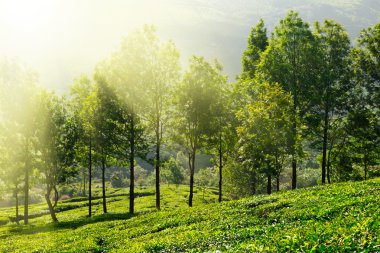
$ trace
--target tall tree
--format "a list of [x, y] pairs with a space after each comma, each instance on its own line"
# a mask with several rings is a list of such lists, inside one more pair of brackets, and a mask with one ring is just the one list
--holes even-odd
[[117, 153], [115, 145], [118, 143], [118, 123], [120, 107], [121, 105], [114, 91], [100, 74], [95, 74], [96, 88], [95, 86], [96, 92], [97, 105], [95, 109], [94, 128], [94, 148], [96, 151], [98, 159], [99, 159], [102, 173], [102, 190], [103, 208], [103, 212], [107, 214], [106, 196], [105, 173], [108, 162], [115, 158]]
[[22, 157], [23, 170], [24, 196], [24, 223], [28, 225], [29, 217], [29, 202], [30, 174], [34, 167], [34, 141], [36, 133], [36, 123], [37, 119], [35, 111], [36, 109], [36, 102], [35, 98], [36, 94], [36, 90], [35, 85], [37, 81], [37, 78], [35, 73], [17, 62], [7, 59], [0, 59], [0, 90], [2, 97], [0, 104], [2, 111], [2, 117], [14, 125], [13, 131], [16, 132], [20, 142], [21, 142], [20, 150], [23, 152]]
[[188, 158], [190, 173], [190, 183], [189, 206], [193, 206], [193, 195], [195, 164], [195, 159], [197, 152], [204, 145], [207, 135], [212, 133], [212, 120], [209, 119], [213, 117], [213, 108], [216, 104], [215, 95], [218, 91], [221, 77], [217, 66], [213, 66], [203, 58], [192, 56], [188, 69], [185, 73], [182, 82], [176, 87], [175, 92], [174, 104], [175, 108], [173, 125], [175, 129], [174, 137], [178, 144], [184, 148]]
[[156, 195], [156, 208], [160, 211], [160, 178], [161, 148], [164, 141], [166, 126], [169, 117], [168, 113], [169, 109], [170, 93], [173, 86], [179, 79], [179, 53], [175, 46], [172, 42], [161, 44], [157, 36], [154, 27], [151, 28], [146, 30], [145, 40], [143, 41], [145, 48], [150, 50], [145, 51], [146, 55], [147, 63], [144, 70], [148, 73], [143, 77], [146, 81], [140, 89], [145, 89], [144, 95], [144, 105], [143, 103], [145, 118], [148, 124], [148, 127], [153, 128], [155, 143], [155, 159], [154, 163], [156, 175], [155, 179]]
[[90, 218], [92, 214], [92, 178], [94, 134], [94, 122], [96, 107], [97, 107], [96, 92], [94, 85], [90, 79], [85, 76], [80, 76], [75, 82], [71, 88], [70, 92], [71, 96], [71, 102], [80, 133], [81, 138], [77, 143], [75, 150], [76, 150], [76, 157], [83, 166], [88, 166], [88, 199], [89, 203], [88, 208], [88, 214]]
[[149, 26], [145, 26], [143, 30], [137, 30], [131, 33], [122, 41], [121, 46], [110, 58], [98, 65], [98, 70], [118, 95], [123, 107], [123, 120], [121, 120], [125, 132], [124, 136], [128, 136], [126, 140], [129, 150], [124, 152], [128, 157], [130, 169], [130, 198], [129, 213], [134, 214], [134, 200], [135, 196], [134, 191], [135, 175], [135, 157], [146, 152], [146, 144], [144, 140], [144, 129], [141, 117], [144, 106], [144, 92], [150, 81], [152, 76], [151, 68], [152, 54], [151, 42], [154, 38], [151, 31], [153, 28]]
[[292, 189], [297, 188], [297, 167], [298, 147], [300, 147], [299, 136], [299, 125], [296, 120], [298, 115], [301, 121], [305, 113], [310, 106], [310, 99], [315, 91], [315, 83], [317, 71], [315, 58], [316, 54], [315, 39], [309, 28], [309, 25], [302, 20], [296, 12], [291, 11], [284, 20], [281, 20], [279, 25], [275, 27], [275, 31], [266, 50], [262, 55], [261, 60], [258, 66], [260, 73], [262, 73], [265, 79], [272, 83], [278, 83], [287, 91], [291, 92], [293, 101], [292, 126]]
[[39, 152], [40, 168], [43, 175], [46, 188], [45, 198], [47, 202], [52, 219], [54, 222], [58, 222], [51, 200], [51, 194], [58, 184], [66, 182], [67, 179], [75, 175], [76, 171], [72, 166], [75, 154], [74, 149], [76, 141], [78, 136], [75, 122], [68, 114], [66, 105], [64, 101], [56, 95], [44, 91], [43, 90], [39, 96], [39, 105], [38, 116], [39, 114], [37, 147]]
[[257, 66], [260, 61], [261, 54], [264, 52], [268, 45], [267, 29], [265, 27], [263, 19], [259, 19], [261, 20], [256, 24], [256, 26], [251, 28], [250, 34], [247, 40], [248, 46], [246, 50], [244, 51], [242, 59], [242, 72], [243, 72], [241, 77], [244, 79], [250, 79], [254, 77], [256, 72]]
[[332, 118], [334, 113], [337, 114], [339, 109], [339, 104], [347, 90], [349, 66], [350, 40], [347, 33], [341, 25], [332, 20], [325, 20], [322, 27], [318, 22], [315, 23], [316, 37], [318, 41], [319, 49], [318, 54], [320, 58], [319, 67], [320, 76], [318, 83], [317, 96], [314, 107], [311, 111], [311, 114], [313, 114], [320, 118], [322, 133], [322, 184], [326, 183], [327, 151], [329, 142], [331, 118]]

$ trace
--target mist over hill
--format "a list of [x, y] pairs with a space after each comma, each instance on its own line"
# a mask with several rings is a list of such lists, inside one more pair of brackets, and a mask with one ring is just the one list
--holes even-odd
[[160, 28], [166, 36], [169, 35], [184, 52], [184, 56], [188, 56], [192, 53], [203, 55], [210, 58], [217, 57], [222, 63], [226, 72], [230, 75], [230, 79], [240, 72], [241, 68], [241, 56], [246, 47], [246, 38], [248, 37], [251, 27], [257, 23], [260, 18], [263, 18], [269, 31], [272, 32], [274, 27], [291, 10], [298, 11], [303, 19], [311, 24], [311, 28], [316, 20], [321, 21], [325, 19], [334, 19], [341, 23], [347, 29], [353, 42], [361, 30], [378, 22], [380, 17], [380, 1], [376, 0], [356, 0], [352, 1], [336, 0], [296, 0], [292, 1], [270, 0], [236, 0], [238, 1], [218, 0], [208, 1], [198, 0], [191, 4], [178, 5], [188, 10], [192, 10], [195, 21], [179, 25], [172, 24], [177, 29], [167, 30], [166, 26]]
[[290, 1], [278, 0], [195, 0], [191, 1], [179, 0], [150, 0], [132, 1], [110, 0], [51, 1], [41, 0], [31, 1], [13, 0], [1, 0], [0, 5], [0, 55], [18, 58], [36, 70], [39, 74], [40, 83], [46, 87], [60, 91], [65, 91], [75, 78], [82, 73], [91, 75], [96, 63], [109, 56], [118, 46], [122, 37], [127, 35], [130, 31], [146, 24], [155, 24], [162, 39], [172, 39], [181, 52], [183, 66], [187, 65], [187, 59], [193, 54], [204, 56], [208, 59], [218, 58], [231, 80], [241, 71], [241, 55], [245, 48], [250, 29], [260, 18], [264, 19], [269, 31], [292, 9], [299, 12], [302, 18], [311, 23], [316, 20], [335, 19], [346, 27], [352, 39], [356, 37], [361, 29], [371, 26], [379, 21], [380, 13], [380, 0], [294, 0]]

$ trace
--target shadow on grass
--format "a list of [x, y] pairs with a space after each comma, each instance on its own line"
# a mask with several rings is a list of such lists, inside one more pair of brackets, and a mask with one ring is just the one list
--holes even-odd
[[[97, 215], [90, 217], [80, 217], [77, 219], [69, 221], [63, 221], [54, 223], [50, 223], [42, 225], [34, 225], [30, 224], [26, 226], [13, 224], [9, 230], [10, 232], [20, 234], [31, 234], [48, 232], [55, 231], [62, 229], [76, 229], [82, 226], [99, 222], [111, 221], [120, 220], [127, 220], [134, 216], [138, 214], [132, 215], [129, 213], [108, 213], [106, 214]], [[0, 236], [0, 238], [5, 238], [12, 235], [10, 234]]]
[[105, 214], [97, 215], [90, 217], [82, 217], [78, 219], [70, 221], [65, 221], [61, 222], [53, 223], [54, 227], [60, 229], [66, 229], [70, 228], [71, 229], [75, 229], [82, 226], [99, 222], [109, 221], [120, 220], [127, 220], [134, 216], [136, 216], [129, 213], [107, 213]]

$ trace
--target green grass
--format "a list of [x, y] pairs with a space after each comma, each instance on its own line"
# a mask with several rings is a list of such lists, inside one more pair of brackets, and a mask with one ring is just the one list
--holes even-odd
[[[154, 211], [154, 194], [148, 194], [136, 200], [136, 209], [139, 213], [133, 216], [126, 213], [128, 204], [125, 196], [109, 197], [109, 206], [110, 214], [101, 215], [101, 205], [97, 205], [94, 217], [86, 218], [87, 208], [82, 206], [58, 213], [59, 224], [50, 223], [49, 216], [45, 215], [32, 219], [29, 226], [10, 224], [0, 227], [0, 252], [185, 252], [213, 252], [217, 250], [227, 252], [380, 252], [380, 213], [380, 178], [365, 182], [345, 183], [315, 187], [252, 197], [236, 201], [214, 203], [217, 197], [208, 191], [205, 195], [206, 200], [202, 200], [202, 192], [198, 189], [195, 197], [196, 201], [193, 208], [186, 207], [187, 188], [183, 186], [179, 188], [164, 186], [162, 203], [165, 208], [159, 212]], [[66, 202], [58, 204], [61, 206], [82, 204], [82, 202]], [[140, 192], [152, 193], [154, 189], [147, 189]], [[41, 205], [34, 205], [33, 210], [38, 211]], [[11, 209], [0, 209], [1, 215]]]

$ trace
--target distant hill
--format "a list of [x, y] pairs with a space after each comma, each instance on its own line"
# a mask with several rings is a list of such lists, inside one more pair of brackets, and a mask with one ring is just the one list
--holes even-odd
[[351, 1], [341, 0], [294, 0], [290, 1], [278, 0], [214, 0], [208, 1], [202, 0], [192, 1], [186, 4], [181, 1], [167, 1], [167, 3], [176, 4], [176, 9], [182, 11], [183, 21], [169, 25], [165, 21], [159, 29], [165, 37], [172, 38], [184, 53], [184, 59], [193, 54], [201, 55], [211, 58], [217, 57], [221, 62], [232, 79], [241, 69], [241, 55], [246, 47], [246, 39], [249, 34], [250, 28], [257, 23], [260, 18], [263, 18], [269, 30], [272, 31], [274, 26], [278, 24], [279, 20], [285, 17], [290, 10], [294, 10], [299, 12], [301, 17], [312, 25], [316, 20], [321, 21], [327, 18], [334, 19], [344, 25], [353, 40], [354, 40], [362, 29], [371, 26], [380, 21], [380, 0], [355, 0]]

